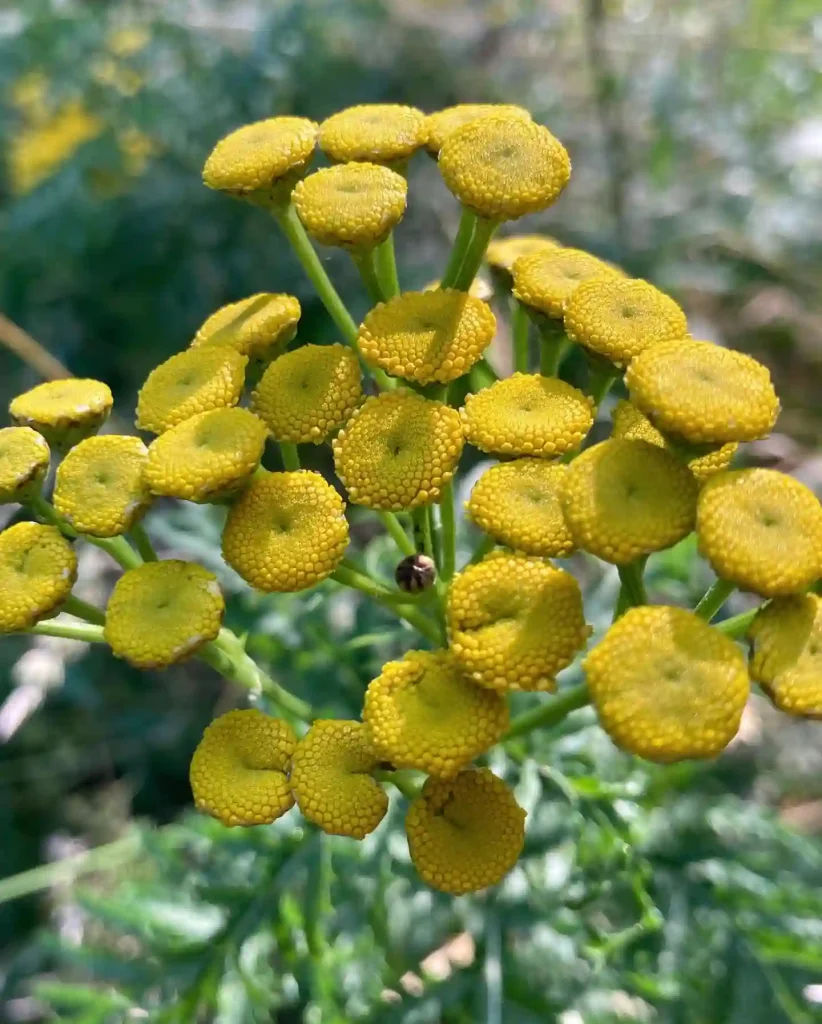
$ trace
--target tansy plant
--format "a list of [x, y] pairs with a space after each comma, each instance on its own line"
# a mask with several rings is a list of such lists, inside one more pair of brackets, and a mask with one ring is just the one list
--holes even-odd
[[[570, 179], [570, 162], [563, 145], [519, 107], [465, 106], [426, 116], [414, 108], [378, 104], [343, 110], [320, 125], [300, 117], [277, 117], [242, 127], [219, 142], [204, 164], [204, 183], [272, 215], [318, 292], [339, 333], [336, 343], [318, 346], [298, 333], [300, 303], [288, 294], [256, 294], [213, 313], [187, 348], [153, 370], [140, 391], [135, 424], [147, 437], [95, 435], [111, 408], [111, 393], [100, 381], [71, 380], [45, 384], [13, 399], [10, 426], [0, 431], [0, 499], [22, 504], [33, 516], [0, 534], [0, 629], [105, 642], [117, 658], [150, 670], [198, 657], [247, 691], [259, 706], [229, 711], [209, 725], [191, 763], [195, 806], [231, 827], [271, 823], [296, 804], [304, 818], [324, 832], [361, 839], [379, 826], [394, 788], [407, 803], [406, 832], [412, 861], [425, 883], [451, 894], [475, 891], [499, 882], [521, 855], [527, 823], [510, 787], [487, 767], [487, 753], [499, 743], [521, 762], [521, 737], [592, 701], [603, 728], [620, 748], [657, 763], [717, 756], [735, 736], [753, 679], [788, 714], [822, 716], [822, 607], [814, 589], [822, 572], [822, 505], [804, 485], [773, 470], [731, 468], [740, 444], [769, 434], [780, 408], [767, 369], [749, 356], [689, 336], [685, 314], [671, 297], [592, 255], [534, 235], [493, 238], [501, 225], [554, 204]], [[388, 663], [366, 689], [360, 721], [318, 719], [297, 688], [272, 679], [246, 652], [243, 638], [223, 627], [224, 599], [214, 574], [192, 562], [158, 559], [140, 521], [157, 496], [226, 506], [221, 555], [249, 586], [266, 594], [301, 591], [331, 579], [376, 601], [418, 634], [417, 648]], [[408, 163], [432, 156], [462, 209], [460, 226], [438, 286], [422, 291], [401, 290], [392, 236], [406, 209]], [[693, 533], [718, 579], [692, 610], [649, 603], [642, 576], [647, 558]], [[592, 647], [576, 568], [596, 558], [617, 567], [622, 584], [609, 630]], [[124, 569], [105, 611], [73, 596], [78, 539], [103, 547]], [[469, 445], [497, 459], [474, 485], [465, 510], [483, 540], [466, 566], [456, 564], [454, 480]], [[348, 531], [347, 504], [364, 506], [397, 548], [392, 584], [368, 574]], [[499, 331], [495, 313], [472, 287], [483, 260], [511, 296], [511, 375], [502, 380], [485, 355]], [[374, 306], [357, 325], [324, 270], [313, 243], [348, 250]], [[329, 445], [337, 479], [300, 468], [300, 445]], [[759, 607], [713, 626], [712, 620], [736, 587], [762, 597]], [[588, 363], [585, 391], [562, 378], [563, 364], [575, 345]], [[610, 436], [590, 442], [598, 407], [616, 386]], [[539, 692], [538, 703], [511, 721], [508, 702], [512, 691]], [[558, 687], [556, 677], [582, 656], [583, 683]], [[278, 444], [282, 469], [261, 465], [268, 438]], [[58, 461], [50, 499], [45, 490], [51, 451]], [[310, 171], [318, 144], [331, 166]]]

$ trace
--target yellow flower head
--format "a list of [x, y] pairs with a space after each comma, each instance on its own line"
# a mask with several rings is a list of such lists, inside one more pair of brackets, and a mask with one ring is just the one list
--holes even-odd
[[[467, 293], [471, 298], [482, 300], [486, 302], [493, 298], [494, 292], [490, 280], [482, 274], [478, 274], [471, 283]], [[428, 292], [439, 290], [441, 285], [441, 279], [434, 279], [424, 286], [423, 291]]]
[[136, 424], [140, 429], [160, 434], [198, 413], [236, 405], [243, 391], [247, 358], [229, 346], [216, 345], [183, 351], [173, 356], [158, 366], [150, 373], [138, 395]]
[[104, 635], [114, 654], [140, 669], [163, 668], [190, 657], [219, 633], [225, 609], [224, 600], [215, 576], [200, 565], [178, 560], [164, 560], [144, 564], [125, 573], [116, 584], [107, 607]]
[[462, 414], [467, 441], [483, 451], [511, 455], [530, 455], [548, 458], [554, 458], [578, 448], [593, 424], [593, 401], [581, 391], [560, 379], [518, 372], [468, 397]]
[[41, 434], [29, 427], [7, 427], [0, 429], [0, 504], [25, 501], [38, 494], [49, 467], [50, 457], [49, 445]]
[[266, 193], [279, 184], [290, 185], [300, 178], [314, 155], [318, 129], [314, 122], [302, 117], [282, 116], [255, 122], [239, 128], [219, 141], [207, 159], [203, 172], [203, 180], [206, 186], [242, 197], [254, 193]]
[[[619, 400], [612, 411], [613, 426], [611, 436], [628, 440], [641, 440], [662, 448], [670, 448], [668, 441], [646, 416], [629, 401]], [[728, 468], [738, 449], [738, 442], [729, 442], [715, 449], [688, 459], [688, 466], [698, 483], [702, 484], [713, 475]]]
[[380, 164], [402, 164], [425, 143], [425, 115], [417, 108], [392, 104], [364, 104], [344, 109], [325, 120], [320, 126], [320, 147], [334, 162], [343, 163], [356, 161]]
[[747, 469], [721, 473], [710, 480], [703, 488], [698, 502], [696, 526], [700, 550], [720, 577], [732, 581], [742, 588], [769, 597], [794, 593], [803, 590], [822, 576], [822, 505], [812, 491], [798, 481], [775, 470], [763, 469]]
[[458, 129], [466, 125], [492, 117], [502, 117], [527, 121], [531, 121], [531, 114], [525, 109], [515, 105], [491, 103], [475, 103], [454, 105], [428, 115], [425, 120], [425, 145], [428, 152], [434, 156], [438, 155], [446, 139]]
[[484, 217], [499, 220], [511, 220], [546, 209], [556, 201], [570, 178], [571, 166], [567, 151], [548, 129], [526, 119], [496, 116], [469, 123], [446, 137], [439, 154], [439, 168], [446, 185], [464, 205]]
[[370, 728], [380, 758], [398, 768], [419, 769], [437, 777], [450, 777], [500, 740], [508, 728], [509, 716], [507, 704], [503, 696], [477, 686], [466, 677], [449, 651], [424, 652], [411, 650], [402, 660], [385, 663], [380, 675], [369, 684], [365, 696], [363, 719]]
[[267, 473], [254, 478], [232, 505], [223, 534], [222, 544], [224, 560], [253, 587], [263, 592], [294, 592], [314, 586], [332, 573], [341, 561], [349, 539], [348, 526], [344, 513], [344, 503], [334, 488], [315, 471]]
[[760, 683], [777, 708], [789, 714], [822, 719], [822, 600], [817, 594], [797, 594], [773, 600], [758, 613], [748, 633], [753, 645], [750, 663], [751, 676]]
[[65, 518], [78, 533], [101, 537], [113, 537], [127, 532], [141, 517], [150, 503], [151, 495], [144, 476], [149, 452], [138, 437], [107, 434], [85, 439], [68, 453], [57, 469], [53, 499], [57, 512]]
[[477, 891], [500, 882], [517, 861], [524, 843], [525, 811], [518, 805], [512, 792], [504, 782], [486, 768], [465, 770], [452, 780], [427, 778], [420, 796], [410, 804], [406, 820], [406, 830], [411, 858], [423, 881], [434, 889], [455, 895]]
[[216, 719], [207, 727], [191, 761], [190, 782], [197, 810], [212, 816], [227, 826], [248, 826], [271, 823], [289, 810], [294, 803], [287, 773], [298, 741], [288, 723], [268, 716], [256, 709], [230, 711]]
[[521, 257], [552, 249], [561, 247], [557, 241], [549, 236], [532, 234], [534, 235], [512, 235], [492, 239], [487, 248], [485, 256], [486, 262], [493, 268], [511, 273], [514, 263]]
[[780, 407], [767, 368], [749, 356], [708, 342], [683, 339], [652, 346], [631, 362], [625, 377], [632, 402], [662, 431], [680, 436], [692, 444], [722, 444], [733, 441], [746, 441], [766, 436], [776, 421]]
[[443, 486], [451, 480], [456, 470], [464, 442], [460, 417], [456, 410], [407, 390], [397, 390], [366, 399], [333, 442], [336, 472], [354, 503], [389, 510], [408, 509], [438, 501]]
[[155, 439], [149, 448], [145, 477], [152, 494], [201, 502], [205, 502], [231, 494], [247, 480], [260, 463], [268, 431], [262, 420], [246, 409], [233, 407], [212, 410], [192, 416]]
[[694, 527], [698, 486], [690, 470], [671, 453], [647, 442], [610, 439], [587, 449], [570, 466], [563, 485], [562, 499], [565, 516], [577, 546], [608, 562], [624, 565], [644, 555], [672, 546], [688, 534]]
[[315, 722], [298, 745], [292, 758], [291, 787], [300, 810], [306, 818], [327, 833], [361, 839], [376, 829], [387, 811], [388, 799], [383, 789], [369, 773], [378, 767], [379, 760], [368, 727], [361, 722], [340, 720], [320, 720]]
[[281, 442], [321, 444], [348, 420], [362, 399], [361, 373], [357, 356], [350, 348], [340, 344], [326, 345], [305, 345], [281, 356], [269, 365], [252, 397], [252, 407], [265, 423], [274, 439]]
[[447, 383], [467, 373], [493, 339], [496, 329], [495, 317], [488, 304], [454, 288], [405, 293], [374, 307], [366, 316], [359, 333], [360, 349], [365, 360], [382, 368], [391, 375], [425, 384], [437, 382]]
[[199, 329], [191, 345], [192, 349], [207, 345], [223, 345], [236, 349], [239, 353], [252, 359], [267, 359], [285, 347], [294, 337], [301, 314], [300, 302], [295, 297], [285, 294], [260, 293], [224, 306], [208, 317]]
[[455, 578], [448, 593], [447, 616], [452, 651], [465, 672], [478, 684], [495, 690], [554, 690], [556, 673], [568, 666], [587, 640], [589, 629], [585, 623], [580, 588], [573, 576], [541, 559], [495, 551], [480, 563], [470, 566]]
[[494, 466], [487, 470], [475, 484], [466, 507], [469, 516], [479, 528], [489, 534], [499, 543], [526, 554], [543, 557], [567, 557], [575, 547], [561, 504], [561, 489], [568, 470], [568, 465], [531, 458], [523, 458]]
[[513, 294], [520, 302], [552, 319], [562, 319], [567, 303], [578, 288], [587, 281], [603, 278], [620, 278], [623, 273], [619, 269], [585, 251], [557, 246], [545, 246], [530, 253], [517, 257], [512, 266]]
[[630, 609], [609, 629], [604, 638], [587, 656], [583, 665], [601, 724], [618, 746], [641, 757], [662, 763], [692, 758], [709, 758], [718, 755], [736, 734], [750, 688], [744, 655], [736, 644], [690, 611], [666, 606], [645, 606]]
[[309, 234], [322, 244], [353, 249], [369, 249], [385, 240], [405, 214], [408, 184], [405, 178], [387, 167], [371, 163], [349, 163], [322, 169], [302, 180], [295, 189], [293, 198], [298, 215]]
[[56, 528], [31, 522], [19, 522], [0, 533], [0, 632], [13, 632], [27, 629], [39, 620], [52, 614], [68, 597], [76, 580], [77, 562], [73, 549]]
[[564, 312], [564, 326], [569, 337], [588, 350], [619, 366], [625, 366], [642, 351], [661, 342], [679, 340], [687, 336], [687, 321], [684, 313], [675, 301], [646, 281], [621, 277], [614, 274], [582, 282], [573, 292], [566, 304]]
[[113, 402], [111, 391], [106, 384], [95, 380], [70, 378], [46, 382], [14, 398], [9, 407], [11, 418], [17, 424], [31, 427], [43, 435], [51, 447], [58, 450], [65, 450], [84, 438], [96, 432], [109, 416]]

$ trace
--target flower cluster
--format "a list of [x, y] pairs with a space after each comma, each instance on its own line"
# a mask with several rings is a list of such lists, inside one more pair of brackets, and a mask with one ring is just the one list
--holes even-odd
[[[204, 165], [205, 185], [268, 211], [288, 239], [340, 332], [333, 344], [304, 343], [296, 297], [265, 293], [242, 298], [209, 315], [188, 346], [151, 371], [137, 398], [136, 425], [146, 438], [97, 433], [111, 409], [112, 393], [97, 380], [46, 383], [12, 401], [10, 426], [0, 430], [0, 501], [22, 503], [38, 521], [19, 521], [0, 534], [0, 632], [31, 631], [106, 641], [116, 656], [139, 668], [159, 669], [195, 656], [262, 698], [268, 709], [231, 710], [209, 726], [191, 761], [195, 805], [230, 827], [270, 823], [294, 807], [322, 831], [361, 840], [379, 826], [389, 807], [388, 785], [408, 798], [406, 829], [411, 860], [426, 884], [456, 895], [501, 881], [524, 847], [525, 817], [507, 781], [475, 762], [491, 750], [590, 701], [614, 744], [658, 763], [717, 756], [735, 735], [753, 678], [789, 714], [822, 716], [822, 608], [815, 589], [822, 574], [822, 504], [803, 484], [771, 469], [731, 468], [748, 441], [768, 435], [780, 410], [768, 370], [753, 358], [689, 336], [686, 315], [673, 298], [596, 256], [538, 234], [492, 238], [502, 222], [545, 210], [559, 198], [572, 170], [564, 146], [521, 107], [479, 104], [426, 114], [409, 106], [377, 105], [346, 109], [319, 125], [300, 117], [276, 117], [240, 128], [218, 143]], [[417, 647], [388, 662], [367, 686], [359, 720], [317, 719], [310, 705], [267, 675], [223, 621], [225, 603], [215, 575], [199, 564], [157, 558], [141, 520], [156, 497], [225, 505], [222, 558], [250, 587], [265, 594], [300, 591], [328, 581], [361, 590], [421, 634]], [[462, 206], [461, 226], [438, 286], [400, 291], [392, 232], [406, 211], [408, 163], [418, 150], [436, 159], [443, 180]], [[718, 580], [693, 610], [648, 602], [643, 579], [645, 559], [693, 534]], [[397, 546], [395, 580], [374, 578], [346, 555], [350, 538], [346, 502], [369, 509]], [[78, 536], [107, 550], [125, 569], [103, 613], [72, 596]], [[579, 580], [595, 560], [616, 566], [622, 583], [611, 627], [592, 646]], [[484, 257], [501, 295], [514, 304], [513, 373], [502, 380], [487, 356], [499, 319], [473, 286]], [[453, 482], [468, 447], [492, 456], [466, 501], [466, 518], [483, 537], [472, 559], [458, 567]], [[352, 321], [310, 240], [347, 251], [374, 303], [361, 324]], [[760, 608], [714, 626], [711, 622], [735, 587], [761, 596]], [[326, 473], [301, 468], [300, 444], [326, 449]], [[589, 374], [585, 388], [562, 379], [563, 359], [571, 352]], [[556, 677], [580, 658], [586, 681], [573, 690]], [[612, 387], [610, 436], [591, 436]], [[50, 502], [46, 488], [52, 452], [60, 457]], [[535, 703], [511, 722], [511, 699]], [[309, 173], [318, 146], [332, 165]], [[48, 620], [61, 610], [86, 623]], [[738, 642], [749, 636], [750, 661]]]

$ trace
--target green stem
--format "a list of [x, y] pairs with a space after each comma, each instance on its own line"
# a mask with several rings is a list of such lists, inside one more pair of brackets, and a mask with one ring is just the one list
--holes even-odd
[[50, 620], [44, 620], [23, 631], [27, 634], [49, 636], [91, 643], [105, 643], [102, 625], [87, 623], [67, 623]]
[[441, 519], [442, 553], [440, 576], [447, 585], [454, 576], [456, 564], [456, 529], [453, 484], [449, 483], [442, 486], [440, 499]]
[[389, 590], [344, 561], [329, 578], [341, 584], [358, 590], [376, 602], [391, 610], [393, 614], [415, 628], [437, 646], [443, 645], [444, 636], [436, 624], [417, 608], [409, 604], [407, 596], [401, 592]]
[[487, 534], [480, 542], [476, 548], [470, 560], [469, 564], [476, 564], [480, 562], [497, 547], [497, 542], [495, 538]]
[[412, 519], [414, 527], [414, 539], [416, 550], [424, 554], [434, 560], [433, 542], [430, 517], [425, 506], [421, 506], [412, 510]]
[[728, 636], [735, 639], [740, 639], [745, 637], [752, 623], [762, 606], [760, 606], [717, 623], [714, 628]]
[[472, 390], [476, 392], [492, 385], [498, 381], [499, 377], [485, 358], [481, 358], [469, 371]]
[[471, 286], [484, 258], [488, 244], [499, 226], [500, 222], [477, 216], [475, 229], [458, 272], [451, 286], [459, 290], [467, 292]]
[[283, 464], [286, 471], [298, 471], [301, 467], [298, 449], [296, 444], [285, 442], [279, 442], [279, 448]]
[[66, 600], [59, 610], [96, 625], [101, 626], [105, 624], [105, 613], [100, 609], [78, 598], [72, 594]]
[[379, 510], [378, 515], [384, 527], [394, 541], [401, 553], [405, 556], [411, 556], [416, 553], [414, 545], [407, 532], [402, 525], [395, 514], [389, 511]]
[[443, 273], [440, 284], [441, 288], [453, 287], [453, 283], [456, 279], [463, 261], [472, 239], [477, 221], [477, 216], [467, 208], [463, 207], [457, 233], [452, 246], [447, 265]]
[[647, 597], [643, 577], [645, 559], [641, 558], [629, 564], [618, 566], [618, 570], [627, 603], [629, 607], [647, 604]]
[[28, 501], [28, 505], [37, 516], [46, 522], [57, 527], [66, 536], [71, 539], [81, 538], [105, 551], [126, 570], [136, 568], [143, 564], [143, 560], [124, 537], [100, 538], [87, 535], [79, 535], [53, 507], [48, 501], [41, 496], [35, 496]]
[[589, 363], [589, 371], [588, 392], [593, 399], [595, 406], [599, 406], [610, 391], [614, 383], [618, 380], [620, 375], [609, 370], [592, 366]]
[[527, 373], [529, 366], [529, 347], [530, 319], [526, 310], [522, 303], [512, 297], [511, 304], [511, 317], [513, 352], [513, 363], [515, 372]]
[[710, 622], [714, 617], [728, 598], [736, 589], [734, 584], [726, 580], [718, 579], [708, 590], [696, 606], [694, 610], [697, 615]]
[[561, 721], [570, 713], [587, 705], [590, 701], [590, 695], [586, 683], [581, 683], [559, 693], [547, 701], [515, 718], [502, 742], [530, 733], [535, 729], [554, 725]]
[[387, 297], [384, 292], [378, 274], [375, 248], [352, 252], [352, 257], [371, 300], [375, 304], [383, 302]]
[[136, 523], [131, 529], [130, 534], [136, 548], [144, 562], [158, 561], [157, 556], [152, 543], [142, 523]]
[[400, 294], [400, 286], [396, 261], [393, 231], [376, 249], [376, 261], [377, 273], [382, 293], [386, 299], [391, 298]]
[[398, 770], [386, 770], [378, 769], [371, 773], [378, 782], [392, 784], [409, 801], [419, 797], [421, 786], [418, 773], [406, 769]]
[[539, 325], [540, 342], [540, 372], [542, 376], [557, 377], [564, 357], [571, 344], [561, 324], [546, 322]]

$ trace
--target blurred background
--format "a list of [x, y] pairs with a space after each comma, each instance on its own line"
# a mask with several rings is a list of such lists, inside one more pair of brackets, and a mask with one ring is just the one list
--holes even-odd
[[[262, 290], [292, 292], [304, 303], [300, 338], [329, 339], [331, 326], [269, 217], [204, 189], [199, 172], [213, 142], [240, 123], [291, 112], [320, 120], [343, 105], [399, 101], [432, 110], [464, 100], [524, 104], [566, 144], [575, 166], [571, 184], [554, 210], [516, 225], [595, 252], [668, 290], [687, 310], [693, 333], [753, 353], [772, 369], [784, 406], [777, 434], [749, 454], [820, 489], [822, 415], [822, 11], [818, 0], [171, 0], [158, 2], [28, 0], [0, 4], [0, 404], [62, 368], [111, 384], [121, 425], [131, 419], [136, 390], [152, 366], [188, 344], [200, 323], [220, 305]], [[738, 741], [716, 765], [650, 769], [617, 754], [583, 710], [552, 737], [536, 737], [517, 794], [532, 813], [526, 857], [499, 891], [477, 900], [447, 900], [420, 889], [406, 860], [400, 810], [366, 843], [318, 843], [294, 818], [240, 835], [189, 815], [188, 761], [206, 723], [241, 698], [195, 664], [147, 676], [72, 642], [5, 638], [0, 646], [0, 867], [0, 964], [0, 1020], [220, 1022], [467, 1021], [585, 1024], [632, 1020], [693, 1024], [809, 1022], [822, 1019], [822, 734], [818, 725], [786, 721], [754, 698]], [[222, 569], [232, 624], [252, 631], [255, 654], [331, 715], [357, 715], [366, 681], [412, 640], [379, 612], [328, 590], [274, 600], [252, 596]], [[459, 213], [427, 156], [412, 161], [410, 210], [396, 234], [403, 286], [422, 287], [442, 268]], [[168, 506], [149, 515], [148, 530], [164, 550], [218, 568], [218, 523], [209, 508]], [[703, 590], [706, 579], [687, 543], [651, 561], [657, 595], [685, 603]], [[102, 601], [113, 579], [104, 557], [91, 548], [82, 559], [83, 596]], [[329, 270], [356, 317], [367, 307], [352, 266], [325, 250]], [[610, 576], [588, 580], [589, 616], [604, 619], [616, 584]], [[377, 570], [390, 571], [390, 554], [378, 538], [369, 551]]]

